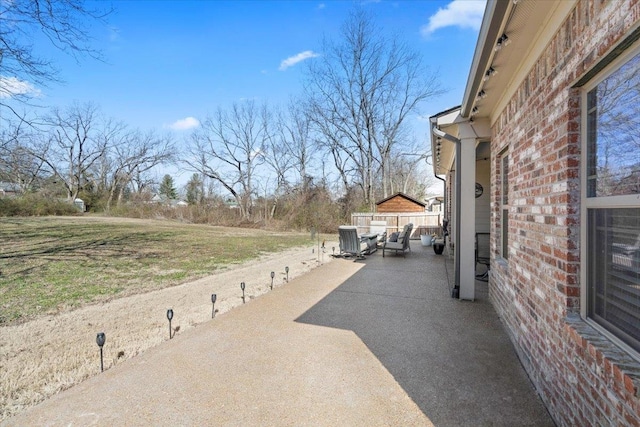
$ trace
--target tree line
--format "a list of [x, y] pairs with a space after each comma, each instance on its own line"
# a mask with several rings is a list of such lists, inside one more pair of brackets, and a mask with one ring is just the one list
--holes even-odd
[[[442, 93], [436, 75], [425, 67], [420, 56], [397, 38], [388, 36], [376, 25], [373, 16], [356, 7], [344, 22], [339, 39], [323, 41], [321, 56], [308, 60], [302, 83], [303, 91], [285, 106], [274, 106], [247, 100], [216, 109], [214, 113], [200, 120], [200, 125], [188, 136], [179, 140], [169, 133], [144, 132], [103, 116], [95, 103], [74, 104], [63, 108], [55, 107], [28, 119], [5, 102], [0, 102], [1, 108], [14, 114], [4, 114], [0, 140], [0, 180], [17, 185], [21, 192], [61, 193], [70, 202], [81, 196], [96, 210], [108, 211], [135, 203], [149, 203], [152, 193], [162, 193], [171, 198], [176, 190], [170, 176], [159, 180], [157, 175], [169, 166], [190, 172], [191, 178], [182, 191], [190, 206], [229, 209], [242, 222], [286, 221], [304, 228], [320, 222], [322, 216], [335, 217], [338, 222], [355, 210], [373, 210], [375, 201], [401, 191], [420, 199], [424, 197], [428, 180], [423, 163], [428, 157], [425, 142], [416, 140], [407, 120], [426, 101]], [[17, 78], [28, 79], [28, 68], [22, 75], [16, 72]], [[82, 6], [81, 2], [71, 1], [76, 8]]]

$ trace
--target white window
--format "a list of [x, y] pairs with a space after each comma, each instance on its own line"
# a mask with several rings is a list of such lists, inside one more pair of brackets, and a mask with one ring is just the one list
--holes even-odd
[[508, 219], [509, 205], [509, 183], [508, 179], [509, 169], [509, 159], [508, 152], [501, 152], [500, 159], [500, 234], [499, 232], [500, 240], [500, 255], [504, 260], [508, 259], [508, 235], [509, 223]]
[[583, 169], [582, 228], [583, 244], [582, 260], [583, 282], [586, 286], [586, 305], [582, 313], [623, 343], [640, 352], [640, 50], [636, 48], [616, 60], [597, 79], [586, 86], [583, 95]]

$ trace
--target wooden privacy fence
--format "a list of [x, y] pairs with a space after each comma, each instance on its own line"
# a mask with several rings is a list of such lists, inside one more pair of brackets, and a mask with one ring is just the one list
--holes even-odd
[[387, 235], [400, 230], [408, 223], [413, 223], [413, 232], [411, 238], [417, 238], [421, 235], [427, 234], [431, 235], [433, 234], [442, 235], [442, 212], [427, 212], [423, 213], [351, 213], [351, 225], [358, 227], [358, 235], [369, 232], [369, 229], [371, 221], [386, 221], [387, 226]]

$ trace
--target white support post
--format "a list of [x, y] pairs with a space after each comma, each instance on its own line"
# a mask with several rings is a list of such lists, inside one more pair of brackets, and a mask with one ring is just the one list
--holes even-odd
[[460, 225], [460, 247], [456, 249], [460, 257], [460, 287], [459, 298], [462, 300], [468, 300], [473, 301], [475, 297], [475, 194], [476, 168], [476, 137], [471, 138], [461, 138], [461, 182], [459, 188], [461, 192], [460, 205], [461, 218]]

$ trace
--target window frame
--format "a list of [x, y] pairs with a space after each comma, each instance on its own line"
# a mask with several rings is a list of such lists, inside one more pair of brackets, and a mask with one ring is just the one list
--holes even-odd
[[593, 78], [581, 87], [580, 100], [581, 104], [580, 119], [581, 126], [580, 131], [580, 146], [581, 150], [580, 163], [580, 250], [580, 315], [584, 320], [636, 360], [640, 361], [640, 353], [612, 332], [606, 327], [589, 316], [589, 297], [591, 290], [589, 286], [589, 214], [590, 210], [607, 209], [640, 208], [640, 194], [597, 196], [589, 197], [588, 193], [589, 163], [588, 114], [588, 94], [600, 84], [633, 58], [640, 54], [640, 42], [636, 42], [619, 56], [605, 67]]

